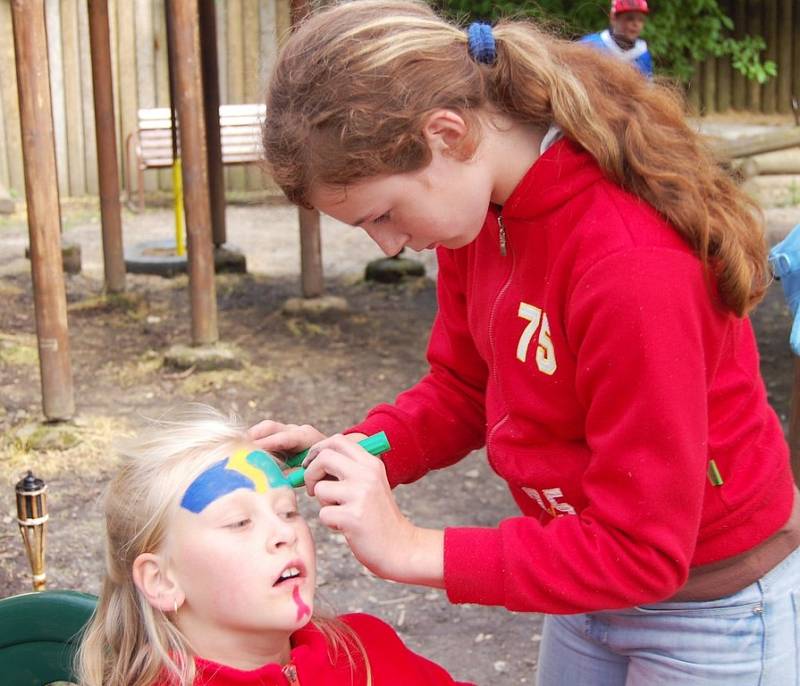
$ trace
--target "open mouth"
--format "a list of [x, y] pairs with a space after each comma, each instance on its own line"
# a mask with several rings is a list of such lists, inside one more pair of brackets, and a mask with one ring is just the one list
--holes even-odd
[[273, 585], [273, 586], [277, 586], [299, 579], [306, 577], [306, 573], [304, 565], [298, 561], [294, 561], [285, 567]]

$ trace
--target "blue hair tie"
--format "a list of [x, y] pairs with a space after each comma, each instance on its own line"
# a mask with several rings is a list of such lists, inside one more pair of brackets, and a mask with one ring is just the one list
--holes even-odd
[[496, 46], [491, 25], [487, 23], [479, 22], [473, 22], [468, 28], [467, 32], [468, 38], [468, 47], [469, 53], [478, 63], [485, 64], [493, 64], [496, 58]]

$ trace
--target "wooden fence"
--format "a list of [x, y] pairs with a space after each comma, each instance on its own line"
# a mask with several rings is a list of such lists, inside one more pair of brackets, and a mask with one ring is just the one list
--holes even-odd
[[[98, 188], [86, 0], [45, 0], [55, 135], [60, 192], [62, 196], [96, 195]], [[688, 95], [694, 108], [702, 112], [722, 112], [732, 109], [768, 113], [788, 113], [792, 94], [800, 98], [800, 0], [720, 0], [735, 22], [735, 35], [763, 35], [768, 46], [765, 57], [778, 64], [778, 76], [763, 85], [748, 81], [731, 66], [729, 59], [710, 59], [699, 65]], [[126, 178], [124, 141], [135, 127], [137, 108], [168, 105], [168, 93], [164, 0], [109, 0], [116, 120], [121, 182]], [[275, 56], [278, 40], [290, 27], [289, 0], [216, 0], [221, 102], [231, 104], [261, 102], [265, 80]], [[0, 183], [19, 197], [24, 197], [24, 186], [11, 19], [10, 0], [0, 0]], [[260, 171], [254, 168], [233, 167], [225, 170], [228, 190], [257, 190], [265, 185]], [[145, 174], [145, 190], [170, 189], [171, 172], [154, 170]]]
[[[98, 188], [94, 117], [86, 0], [45, 0], [53, 113], [60, 195], [65, 196], [97, 195]], [[124, 141], [136, 126], [137, 109], [169, 105], [169, 93], [164, 0], [109, 0], [110, 30], [120, 181], [125, 179]], [[221, 103], [226, 104], [262, 102], [266, 79], [275, 57], [279, 37], [290, 29], [289, 0], [216, 0]], [[10, 0], [0, 0], [0, 183], [19, 197], [24, 198], [24, 185]], [[232, 190], [256, 190], [264, 187], [263, 174], [256, 168], [233, 167], [225, 170], [227, 189]], [[154, 170], [145, 174], [145, 189], [171, 189], [171, 172]]]
[[697, 65], [696, 73], [689, 90], [689, 100], [695, 110], [703, 113], [724, 112], [732, 109], [769, 114], [784, 114], [790, 112], [792, 95], [800, 99], [800, 0], [720, 0], [720, 5], [734, 21], [734, 36], [740, 38], [746, 35], [763, 36], [767, 46], [762, 56], [776, 63], [778, 71], [777, 76], [768, 80], [765, 84], [749, 81], [737, 70], [732, 68], [730, 58], [719, 59], [711, 58]]

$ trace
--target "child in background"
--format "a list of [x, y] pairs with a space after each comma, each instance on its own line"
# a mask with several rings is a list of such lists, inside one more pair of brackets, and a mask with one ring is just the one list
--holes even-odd
[[[429, 373], [393, 401], [373, 408], [361, 423], [319, 444], [319, 431], [267, 422], [253, 427], [250, 436], [267, 451], [296, 451], [313, 444], [305, 484], [321, 503], [320, 520], [342, 532], [357, 558], [384, 579], [445, 588], [451, 601], [546, 613], [537, 671], [540, 686], [745, 686], [784, 686], [800, 679], [797, 627], [800, 623], [800, 508], [780, 421], [768, 402], [748, 313], [764, 293], [769, 276], [758, 208], [721, 168], [686, 120], [681, 97], [589, 46], [555, 39], [526, 21], [471, 25], [466, 31], [441, 19], [423, 2], [356, 0], [319, 11], [285, 40], [269, 85], [264, 150], [273, 175], [290, 199], [363, 229], [389, 256], [404, 248], [437, 249], [439, 306], [428, 348]], [[493, 470], [506, 481], [521, 513], [492, 527], [417, 528], [400, 512], [389, 488], [447, 467], [483, 445]], [[350, 440], [384, 430], [393, 449], [378, 460]]]
[[243, 427], [208, 408], [197, 406], [162, 420], [122, 449], [123, 463], [108, 487], [105, 503], [107, 537], [106, 572], [96, 612], [87, 630], [78, 657], [79, 683], [83, 686], [217, 686], [252, 684], [263, 686], [401, 686], [414, 685], [449, 686], [456, 684], [443, 669], [407, 649], [392, 629], [377, 618], [357, 613], [330, 619], [314, 614], [315, 550], [308, 525], [298, 511], [295, 493], [271, 457], [247, 441]]
[[649, 10], [646, 0], [613, 0], [610, 12], [610, 28], [603, 31], [583, 37], [583, 42], [606, 52], [623, 61], [636, 67], [641, 73], [649, 78], [653, 76], [652, 59], [646, 41], [639, 37], [644, 28]]

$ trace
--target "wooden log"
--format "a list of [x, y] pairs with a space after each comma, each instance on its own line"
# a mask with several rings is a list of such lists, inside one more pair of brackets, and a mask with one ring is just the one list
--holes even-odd
[[[748, 0], [747, 9], [747, 20], [746, 18], [747, 32], [749, 35], [758, 36], [762, 36], [762, 7], [761, 0]], [[748, 80], [747, 85], [747, 107], [750, 111], [761, 112], [761, 86], [756, 80]]]
[[112, 293], [125, 291], [125, 268], [122, 236], [119, 173], [115, 128], [108, 0], [88, 0], [89, 35], [94, 98], [94, 108], [99, 186], [105, 283], [106, 290]]
[[70, 361], [66, 301], [60, 241], [60, 219], [55, 151], [48, 72], [47, 45], [43, 0], [11, 0], [19, 106], [21, 124], [32, 276], [44, 415], [48, 420], [66, 420], [74, 415], [73, 381]]
[[213, 242], [215, 246], [222, 246], [226, 241], [225, 204], [225, 194], [219, 114], [220, 100], [218, 66], [215, 0], [199, 0], [199, 11], [204, 109], [206, 128], [206, 139], [208, 159], [209, 191]]
[[800, 145], [800, 127], [785, 127], [769, 132], [735, 140], [715, 141], [711, 143], [714, 153], [721, 159], [739, 158], [794, 147]]
[[175, 71], [176, 99], [179, 121], [188, 248], [192, 339], [194, 345], [212, 344], [218, 340], [217, 313], [208, 178], [206, 139], [203, 106], [199, 19], [197, 0], [173, 0], [169, 3], [172, 14], [175, 40], [175, 61], [173, 65]]
[[[732, 90], [731, 103], [733, 108], [740, 111], [746, 109], [747, 99], [747, 82], [745, 77], [738, 69], [732, 69]], [[732, 16], [734, 23], [734, 38], [740, 40], [744, 37], [745, 31], [747, 0], [733, 0], [733, 7]]]
[[64, 77], [61, 40], [60, 0], [45, 0], [45, 14], [47, 34], [53, 38], [48, 40], [48, 52], [54, 134], [55, 140], [59, 193], [63, 196], [69, 195], [69, 150], [67, 144], [65, 103], [64, 94]]
[[[795, 20], [800, 18], [800, 16], [795, 16], [795, 12], [800, 13], [800, 7], [793, 11], [793, 0], [780, 0], [778, 15], [778, 47], [777, 66], [778, 70], [777, 79], [777, 111], [783, 114], [791, 112], [792, 82], [792, 55], [793, 45], [792, 34]], [[800, 41], [800, 34], [796, 37]]]
[[752, 162], [751, 168], [755, 175], [773, 175], [777, 174], [784, 175], [800, 174], [800, 147], [795, 147], [782, 150], [777, 150], [752, 156], [747, 158], [748, 162]]
[[[764, 60], [777, 61], [778, 51], [778, 0], [763, 0], [764, 6], [764, 20], [763, 33], [766, 44], [764, 55]], [[777, 78], [771, 77], [762, 85], [762, 112], [769, 114], [775, 114], [777, 107]]]

